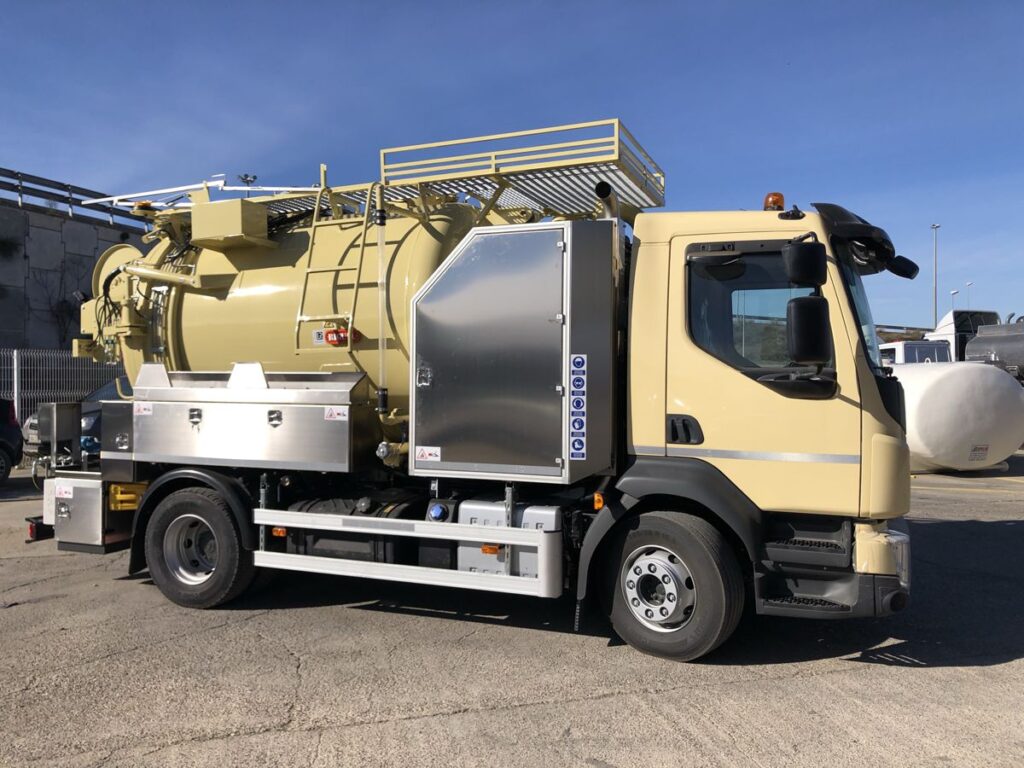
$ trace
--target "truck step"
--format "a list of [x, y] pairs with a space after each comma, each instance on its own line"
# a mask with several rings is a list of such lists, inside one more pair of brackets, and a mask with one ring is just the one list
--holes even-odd
[[852, 533], [849, 522], [840, 518], [831, 519], [825, 516], [773, 515], [768, 520], [764, 545], [766, 559], [774, 563], [841, 568], [850, 566], [852, 552]]
[[851, 607], [822, 598], [797, 596], [781, 596], [766, 599], [762, 602], [764, 606], [789, 610], [798, 610], [802, 609], [818, 611], [833, 611], [839, 613], [850, 611]]

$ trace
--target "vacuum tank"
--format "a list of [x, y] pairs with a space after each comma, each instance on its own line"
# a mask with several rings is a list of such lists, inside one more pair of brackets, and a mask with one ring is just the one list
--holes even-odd
[[[479, 210], [456, 201], [435, 205], [427, 215], [389, 216], [381, 228], [368, 216], [337, 211], [318, 216], [275, 211], [273, 201], [234, 199], [214, 202], [197, 202], [185, 211], [165, 211], [155, 215], [155, 244], [147, 255], [128, 245], [116, 245], [100, 256], [93, 278], [93, 299], [82, 306], [82, 329], [93, 338], [77, 342], [78, 353], [109, 361], [121, 358], [132, 382], [144, 362], [161, 362], [171, 371], [226, 371], [236, 362], [260, 361], [266, 371], [344, 371], [365, 373], [375, 389], [381, 372], [379, 349], [383, 348], [390, 409], [407, 410], [409, 350], [408, 306], [414, 294], [473, 225]], [[378, 239], [382, 239], [386, 289], [382, 304], [378, 291]]]
[[895, 366], [895, 374], [904, 388], [906, 409], [907, 439], [911, 455], [911, 470], [917, 472], [984, 469], [1004, 461], [1024, 443], [1024, 389], [1007, 373], [993, 366], [974, 363], [922, 363]]

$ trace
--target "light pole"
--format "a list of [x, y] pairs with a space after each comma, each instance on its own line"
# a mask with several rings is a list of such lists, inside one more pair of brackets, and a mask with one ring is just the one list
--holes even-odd
[[933, 328], [937, 327], [937, 282], [938, 256], [937, 233], [941, 225], [932, 223], [931, 228], [933, 232]]
[[966, 284], [966, 307], [967, 311], [970, 311], [970, 289], [973, 284], [973, 281], [967, 281]]
[[955, 297], [959, 292], [958, 290], [954, 289], [950, 291], [951, 303], [951, 310], [955, 310]]

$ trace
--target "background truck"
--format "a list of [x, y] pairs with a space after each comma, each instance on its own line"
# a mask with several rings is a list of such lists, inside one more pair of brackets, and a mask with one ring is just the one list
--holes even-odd
[[[378, 182], [329, 186], [325, 167], [315, 188], [249, 189], [258, 197], [212, 200], [235, 191], [217, 182], [111, 198], [151, 217], [148, 254], [124, 244], [105, 251], [97, 266], [75, 353], [124, 363], [135, 388], [133, 398], [103, 403], [100, 470], [86, 473], [67, 452], [45, 482], [44, 514], [63, 549], [102, 553], [130, 547], [129, 571], [146, 569], [169, 600], [203, 609], [226, 603], [246, 589], [258, 568], [324, 573], [554, 598], [569, 593], [580, 606], [600, 603], [620, 636], [642, 651], [682, 659], [698, 659], [728, 638], [746, 605], [762, 615], [826, 618], [886, 615], [908, 605], [909, 538], [889, 524], [909, 510], [909, 478], [900, 384], [883, 369], [861, 277], [887, 269], [908, 278], [917, 273], [882, 230], [834, 204], [785, 211], [780, 194], [768, 195], [764, 211], [646, 213], [664, 204], [664, 173], [617, 120], [382, 150]], [[57, 404], [44, 423], [54, 445], [73, 436], [78, 414]]]
[[897, 365], [917, 363], [946, 363], [951, 362], [950, 346], [947, 340], [936, 341], [926, 340], [902, 340], [893, 342], [881, 343], [879, 346], [881, 358], [883, 365]]

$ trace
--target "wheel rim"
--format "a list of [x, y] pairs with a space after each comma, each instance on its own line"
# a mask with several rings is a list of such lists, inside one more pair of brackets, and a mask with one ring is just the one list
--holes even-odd
[[217, 565], [218, 547], [215, 533], [203, 519], [195, 515], [186, 514], [178, 517], [171, 522], [164, 535], [163, 544], [164, 561], [172, 575], [180, 582], [190, 585], [200, 585], [211, 577]]
[[658, 632], [676, 632], [691, 620], [696, 603], [697, 595], [692, 575], [681, 558], [670, 550], [660, 546], [642, 546], [631, 552], [624, 562], [620, 577], [620, 586], [628, 607], [635, 619], [648, 628]]

